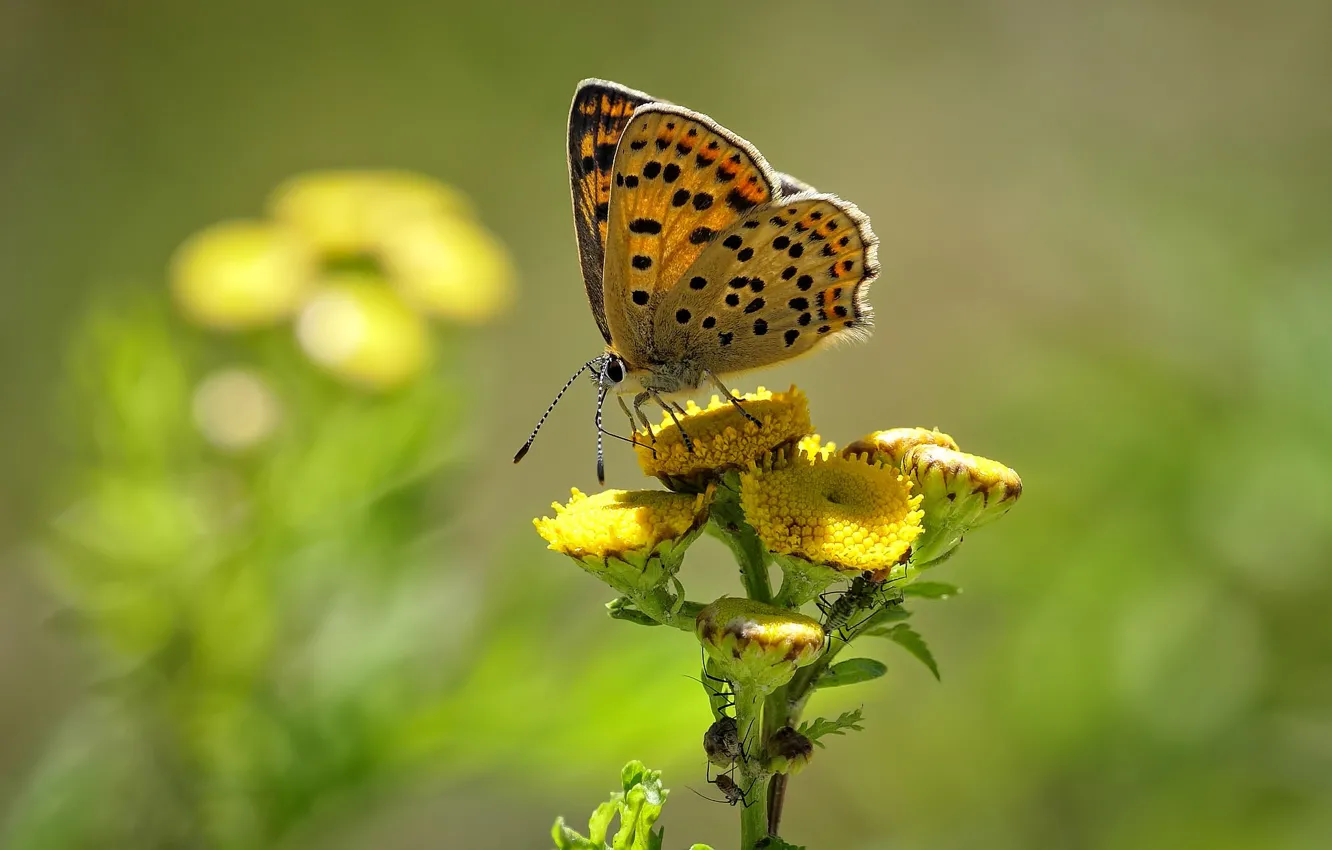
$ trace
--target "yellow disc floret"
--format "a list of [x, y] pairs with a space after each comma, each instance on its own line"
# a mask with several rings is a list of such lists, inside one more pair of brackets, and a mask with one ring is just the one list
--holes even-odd
[[913, 541], [921, 534], [920, 496], [911, 496], [911, 482], [894, 468], [860, 458], [778, 458], [762, 465], [756, 464], [740, 476], [740, 501], [747, 519], [769, 552], [792, 556], [847, 573], [872, 572], [876, 578], [886, 578], [911, 555]]
[[964, 533], [994, 520], [1006, 513], [1022, 494], [1022, 481], [1015, 471], [996, 461], [936, 445], [921, 444], [909, 449], [903, 459], [904, 471], [924, 497], [925, 533], [918, 545], [918, 563], [923, 565], [946, 555], [960, 543]]
[[[807, 399], [799, 389], [793, 386], [786, 392], [772, 392], [760, 387], [757, 391], [738, 397], [743, 409], [760, 422], [761, 426], [749, 421], [734, 404], [714, 395], [705, 409], [689, 401], [684, 415], [677, 415], [679, 426], [668, 416], [664, 416], [661, 428], [652, 436], [642, 431], [635, 433], [639, 445], [636, 451], [640, 466], [646, 474], [658, 477], [672, 487], [697, 486], [727, 470], [745, 468], [779, 449], [792, 446], [812, 432]], [[681, 429], [689, 435], [693, 451], [686, 445]]]

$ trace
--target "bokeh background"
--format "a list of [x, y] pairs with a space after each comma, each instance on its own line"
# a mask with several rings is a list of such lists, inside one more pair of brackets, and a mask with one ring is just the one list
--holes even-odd
[[[792, 785], [787, 833], [810, 848], [1312, 848], [1332, 845], [1332, 231], [1332, 6], [1321, 0], [1058, 2], [668, 4], [493, 2], [90, 2], [8, 0], [0, 4], [0, 419], [0, 800], [15, 846], [85, 846], [59, 830], [13, 827], [44, 806], [69, 822], [84, 816], [52, 760], [106, 689], [104, 657], [64, 615], [69, 604], [50, 580], [52, 521], [66, 511], [70, 471], [98, 465], [69, 447], [88, 423], [68, 411], [70, 348], [90, 314], [164, 292], [168, 259], [186, 236], [219, 219], [259, 215], [269, 191], [294, 172], [341, 167], [389, 167], [429, 174], [461, 190], [512, 256], [519, 297], [501, 318], [455, 336], [440, 358], [458, 386], [449, 474], [428, 477], [430, 520], [413, 581], [437, 579], [411, 641], [415, 663], [452, 671], [413, 715], [375, 721], [420, 732], [385, 780], [300, 802], [279, 842], [290, 847], [541, 847], [556, 813], [580, 824], [632, 756], [666, 770], [668, 846], [734, 845], [735, 813], [684, 790], [706, 789], [697, 739], [707, 721], [687, 638], [605, 619], [606, 589], [544, 549], [529, 523], [572, 485], [594, 488], [589, 390], [576, 388], [521, 467], [508, 460], [556, 388], [600, 343], [578, 283], [564, 158], [567, 103], [579, 78], [605, 76], [706, 112], [754, 142], [777, 167], [859, 203], [882, 239], [876, 337], [744, 381], [805, 388], [823, 436], [841, 442], [890, 425], [932, 425], [1022, 472], [1027, 494], [1006, 521], [977, 534], [944, 570], [966, 593], [916, 615], [943, 668], [943, 682], [887, 648], [890, 676], [825, 704], [830, 712], [864, 701], [868, 731], [830, 744]], [[733, 588], [724, 551], [704, 539], [685, 566], [693, 598]], [[322, 626], [349, 655], [385, 627], [374, 598]], [[641, 486], [631, 454], [610, 446], [610, 485]], [[320, 563], [324, 591], [365, 577], [337, 556]], [[335, 715], [305, 753], [344, 739]], [[333, 479], [356, 452], [323, 459]], [[134, 791], [156, 808], [170, 787]], [[86, 792], [116, 801], [120, 785]]]

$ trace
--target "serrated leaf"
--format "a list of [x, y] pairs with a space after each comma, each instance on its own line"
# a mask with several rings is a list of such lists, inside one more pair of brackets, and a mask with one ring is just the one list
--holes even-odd
[[816, 683], [818, 688], [840, 687], [872, 680], [883, 676], [887, 671], [887, 666], [878, 660], [866, 658], [854, 658], [835, 664], [822, 674]]
[[903, 588], [903, 594], [910, 596], [915, 596], [928, 599], [946, 599], [961, 593], [961, 588], [945, 582], [919, 581], [908, 585]]
[[861, 709], [856, 709], [845, 712], [835, 719], [831, 720], [821, 717], [801, 723], [797, 730], [801, 734], [820, 747], [826, 746], [819, 739], [827, 735], [843, 735], [849, 730], [859, 731], [863, 728], [860, 724], [862, 717]]
[[919, 660], [929, 669], [937, 680], [941, 679], [937, 663], [923, 637], [906, 624], [898, 624], [886, 636], [897, 643]]

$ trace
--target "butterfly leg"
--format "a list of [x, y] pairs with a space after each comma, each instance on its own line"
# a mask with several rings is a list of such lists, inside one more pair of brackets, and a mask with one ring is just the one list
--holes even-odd
[[655, 441], [655, 433], [645, 413], [642, 409], [642, 405], [652, 397], [650, 392], [644, 391], [635, 396], [633, 404], [633, 409], [642, 425], [652, 437], [654, 443]]
[[693, 442], [690, 436], [680, 423], [676, 413], [662, 397], [660, 394], [654, 391], [646, 391], [668, 415], [679, 431], [687, 451], [692, 454], [694, 450]]
[[[617, 394], [616, 398], [622, 410], [628, 419], [631, 427], [631, 441], [635, 446], [644, 445], [637, 440], [637, 434], [638, 426], [631, 411], [625, 402], [623, 397]], [[655, 444], [655, 435], [644, 416], [644, 425], [650, 437], [653, 444]], [[658, 456], [653, 446], [649, 446], [652, 452], [653, 460]]]
[[723, 395], [743, 416], [757, 427], [761, 428], [762, 424], [759, 420], [747, 411], [741, 403], [741, 400], [732, 394], [731, 390], [726, 387], [715, 374], [710, 371], [705, 371], [706, 375], [713, 384]]

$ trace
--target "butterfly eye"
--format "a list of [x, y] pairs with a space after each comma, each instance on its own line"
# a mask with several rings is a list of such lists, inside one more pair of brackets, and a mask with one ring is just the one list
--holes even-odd
[[612, 358], [608, 360], [605, 369], [605, 374], [608, 380], [617, 384], [621, 382], [625, 376], [622, 362], [617, 358]]

